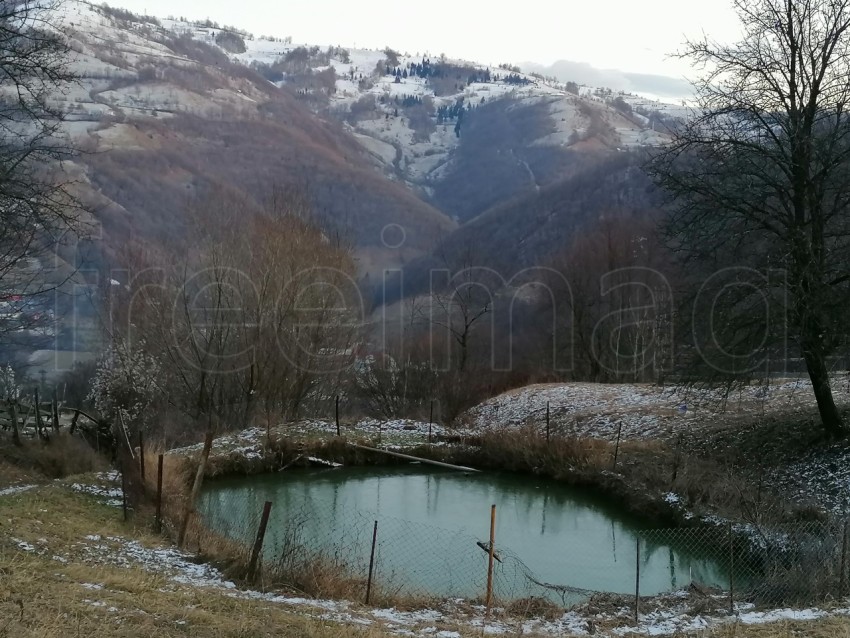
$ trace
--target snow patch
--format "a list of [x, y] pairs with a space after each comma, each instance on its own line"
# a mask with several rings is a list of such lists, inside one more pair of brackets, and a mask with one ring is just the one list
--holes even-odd
[[24, 485], [22, 486], [16, 486], [7, 488], [0, 490], [0, 497], [14, 495], [29, 491], [37, 487], [37, 485]]

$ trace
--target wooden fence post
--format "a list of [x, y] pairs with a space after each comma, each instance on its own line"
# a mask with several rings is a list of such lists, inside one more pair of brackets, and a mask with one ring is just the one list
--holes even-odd
[[58, 433], [60, 428], [59, 418], [58, 403], [57, 395], [54, 389], [52, 404], [52, 414], [53, 430]]
[[81, 414], [80, 410], [76, 409], [78, 410], [74, 410], [74, 416], [73, 416], [69, 431], [72, 436], [76, 430], [78, 421]]
[[677, 438], [676, 448], [675, 449], [673, 463], [673, 468], [671, 478], [671, 490], [673, 487], [673, 485], [677, 478], [680, 464], [681, 462], [681, 448], [683, 436], [683, 432], [680, 432]]
[[163, 479], [163, 473], [164, 455], [159, 453], [158, 457], [157, 480], [157, 490], [156, 505], [155, 524], [156, 532], [161, 534], [162, 528], [162, 501]]
[[190, 495], [185, 507], [178, 537], [178, 546], [181, 550], [184, 544], [185, 538], [188, 528], [190, 518], [193, 511], [195, 502], [198, 497], [202, 484], [207, 462], [210, 454], [214, 437], [214, 433], [211, 426], [207, 432], [202, 453]]
[[40, 400], [38, 387], [36, 387], [34, 391], [34, 407], [36, 419], [36, 426], [37, 436], [41, 439], [43, 436], [42, 432], [43, 428], [43, 424], [40, 407], [39, 400]]
[[340, 429], [339, 408], [339, 395], [337, 395], [335, 401], [335, 417], [337, 437], [341, 435]]
[[272, 502], [265, 502], [252, 553], [248, 569], [247, 580], [253, 580], [255, 576], [269, 519]]
[[127, 495], [126, 484], [126, 477], [125, 468], [123, 460], [120, 463], [121, 484], [122, 494], [122, 500], [123, 518], [125, 522], [128, 520]]
[[486, 596], [486, 617], [489, 618], [492, 600], [493, 586], [494, 551], [496, 512], [496, 506], [494, 503], [491, 507], [490, 534], [490, 541], [488, 555], [488, 570]]
[[369, 606], [373, 579], [374, 561], [375, 557], [377, 534], [378, 523], [377, 519], [374, 523], [373, 534], [370, 557], [365, 604]]

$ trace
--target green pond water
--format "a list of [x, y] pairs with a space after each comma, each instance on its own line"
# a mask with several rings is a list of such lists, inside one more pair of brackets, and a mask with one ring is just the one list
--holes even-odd
[[[314, 470], [288, 470], [281, 473], [207, 482], [198, 509], [210, 527], [236, 540], [252, 543], [264, 502], [273, 502], [263, 553], [266, 563], [309, 555], [324, 555], [358, 576], [367, 574], [374, 521], [379, 521], [375, 577], [382, 587], [405, 593], [474, 598], [484, 596], [488, 555], [475, 542], [489, 539], [490, 505], [496, 503], [496, 550], [503, 562], [496, 563], [495, 592], [504, 599], [536, 595], [571, 605], [588, 594], [579, 590], [634, 594], [637, 565], [636, 541], [643, 526], [594, 493], [545, 479], [506, 473], [481, 473], [467, 474], [415, 464], [404, 466], [373, 468], [360, 467]], [[640, 589], [643, 596], [681, 589], [694, 580], [709, 585], [724, 586], [729, 579], [710, 556], [675, 540], [675, 535], [665, 542], [641, 540]]]

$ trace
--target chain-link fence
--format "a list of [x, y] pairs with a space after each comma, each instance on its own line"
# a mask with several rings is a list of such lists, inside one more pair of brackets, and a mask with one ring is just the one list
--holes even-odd
[[[792, 527], [774, 528], [720, 524], [702, 527], [621, 532], [609, 540], [608, 555], [604, 561], [592, 552], [573, 552], [567, 564], [551, 556], [553, 568], [530, 546], [510, 548], [495, 540], [492, 579], [492, 601], [505, 606], [519, 601], [542, 600], [560, 607], [574, 607], [596, 594], [613, 594], [639, 607], [668, 594], [698, 598], [718, 609], [733, 608], [744, 603], [762, 606], [819, 603], [847, 595], [848, 548], [846, 523], [807, 522]], [[489, 539], [463, 530], [451, 530], [337, 504], [293, 497], [291, 502], [265, 500], [281, 496], [279, 492], [214, 489], [203, 494], [197, 508], [206, 527], [243, 548], [247, 561], [256, 549], [257, 572], [267, 584], [280, 584], [319, 598], [345, 598], [379, 605], [428, 600], [461, 598], [470, 601], [485, 601], [488, 588]], [[262, 514], [271, 501], [265, 526]], [[481, 531], [488, 529], [482, 512]]]
[[[486, 586], [488, 555], [478, 544], [479, 539], [463, 531], [454, 531], [337, 505], [272, 502], [259, 555], [265, 580], [281, 582], [315, 596], [324, 597], [348, 597], [363, 601], [369, 587], [372, 602], [427, 598], [483, 598]], [[204, 493], [198, 506], [207, 527], [249, 548], [256, 543], [264, 507], [263, 495], [246, 499], [242, 493], [217, 490]]]
[[[687, 571], [681, 585], [705, 596], [725, 597], [731, 610], [736, 604], [749, 603], [760, 607], [821, 603], [842, 598], [847, 594], [848, 548], [847, 524], [842, 522], [812, 521], [789, 526], [723, 525], [693, 528], [645, 531], [640, 534], [641, 556], [635, 561], [641, 565], [658, 552], [671, 555], [670, 569], [683, 572], [682, 565], [672, 561], [673, 552], [679, 548], [685, 555], [697, 553], [705, 559], [687, 566]], [[650, 577], [641, 576], [639, 586], [651, 585]]]

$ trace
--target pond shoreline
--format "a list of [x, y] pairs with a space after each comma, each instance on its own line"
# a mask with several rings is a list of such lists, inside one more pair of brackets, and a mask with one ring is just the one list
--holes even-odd
[[[584, 488], [601, 497], [607, 498], [630, 514], [639, 518], [645, 523], [665, 527], [688, 527], [699, 523], [699, 519], [662, 493], [653, 494], [628, 482], [624, 476], [611, 471], [577, 467], [565, 458], [563, 464], [534, 465], [534, 458], [518, 455], [514, 459], [495, 458], [492, 450], [482, 446], [482, 440], [448, 441], [440, 437], [431, 445], [427, 444], [404, 448], [405, 454], [439, 462], [471, 467], [484, 471], [506, 472], [548, 478], [572, 487]], [[355, 447], [350, 443], [377, 445], [375, 441], [342, 437], [307, 443], [282, 437], [273, 437], [270, 445], [266, 440], [255, 450], [239, 450], [211, 455], [204, 480], [251, 476], [284, 471], [291, 467], [310, 467], [314, 462], [309, 457], [344, 466], [363, 467], [388, 467], [409, 465], [411, 461]], [[192, 476], [196, 468], [196, 461], [189, 457], [190, 470], [186, 476]]]
[[[614, 444], [596, 439], [554, 439], [550, 441], [521, 432], [498, 432], [477, 436], [435, 436], [432, 444], [417, 442], [410, 445], [389, 445], [387, 449], [430, 460], [475, 468], [480, 470], [506, 472], [545, 477], [572, 487], [582, 488], [607, 499], [647, 524], [659, 527], [692, 527], [712, 522], [741, 522], [741, 518], [704, 498], [700, 508], [692, 508], [673, 490], [669, 480], [673, 452], [660, 443], [652, 445], [631, 441], [623, 442], [618, 450], [620, 466], [613, 469]], [[409, 461], [357, 448], [350, 444], [382, 447], [375, 437], [327, 437], [310, 440], [299, 436], [289, 436], [285, 426], [268, 432], [255, 429], [224, 437], [223, 449], [213, 448], [204, 478], [246, 476], [283, 471], [288, 467], [309, 466], [311, 457], [346, 466], [384, 466], [407, 465]], [[194, 453], [200, 446], [171, 450], [170, 455], [186, 456], [189, 469], [187, 476], [193, 476], [197, 463]], [[227, 438], [246, 434], [246, 438], [238, 439], [239, 446], [228, 445]]]
[[[384, 429], [384, 447], [415, 456], [496, 472], [540, 477], [584, 490], [607, 501], [648, 528], [677, 528], [732, 538], [739, 551], [756, 553], [766, 530], [736, 514], [723, 489], [717, 489], [728, 470], [710, 459], [689, 457], [661, 441], [623, 441], [618, 449], [609, 441], [560, 437], [547, 438], [529, 430], [490, 431], [484, 434], [438, 432], [428, 444], [421, 426], [419, 431], [390, 439]], [[353, 467], [379, 467], [408, 466], [410, 462], [352, 446], [352, 441], [366, 446], [380, 446], [381, 432], [355, 432], [353, 427], [346, 428], [345, 436], [336, 436], [329, 423], [321, 430], [284, 426], [268, 430], [257, 428], [221, 436], [216, 440], [205, 473], [206, 481], [271, 474], [320, 462]], [[694, 609], [712, 608], [710, 615], [723, 617], [725, 594], [705, 589], [697, 582], [672, 596], [640, 597], [641, 614], [650, 608], [661, 614], [688, 617]], [[246, 554], [204, 526], [199, 517], [194, 517], [200, 546], [203, 541], [206, 557], [243, 586], [251, 586], [251, 581], [244, 581]], [[318, 589], [298, 585], [296, 591], [321, 599], [357, 600], [363, 583], [350, 574], [336, 582], [325, 580]], [[168, 457], [178, 468], [184, 492], [198, 467], [200, 445], [168, 451]], [[412, 609], [432, 609], [440, 600], [386, 597], [380, 604]], [[585, 615], [584, 608], [593, 609], [599, 596], [612, 597], [602, 593], [569, 612]], [[737, 490], [760, 490], [759, 496], [766, 504], [771, 496], [750, 482]], [[288, 578], [264, 580], [267, 587], [287, 588]], [[801, 512], [791, 510], [790, 520], [801, 520]], [[672, 599], [677, 599], [678, 612], [671, 611]], [[621, 608], [629, 598], [616, 597]], [[809, 604], [805, 599], [784, 605]], [[766, 608], [775, 609], [779, 603], [767, 603]]]

